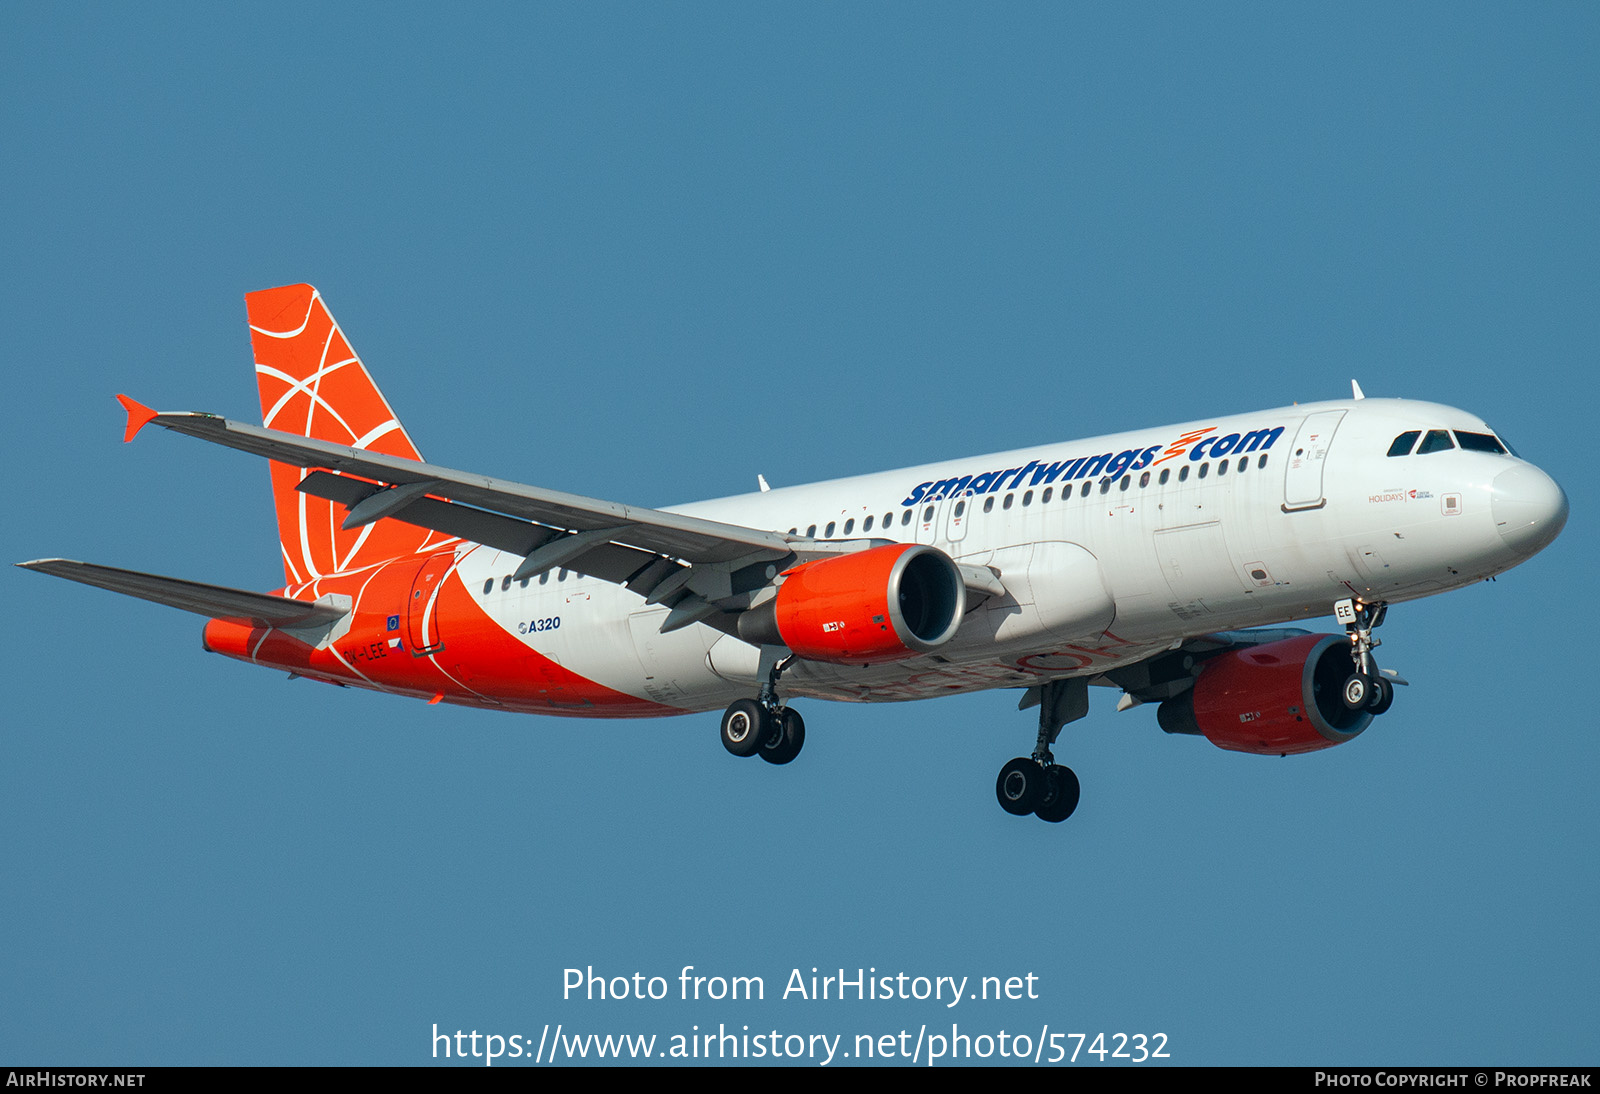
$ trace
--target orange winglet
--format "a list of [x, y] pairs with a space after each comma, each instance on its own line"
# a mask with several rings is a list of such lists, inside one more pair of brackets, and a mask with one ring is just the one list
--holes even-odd
[[123, 394], [119, 394], [115, 397], [127, 412], [128, 416], [124, 439], [125, 443], [131, 442], [143, 426], [158, 416], [158, 412], [143, 405]]

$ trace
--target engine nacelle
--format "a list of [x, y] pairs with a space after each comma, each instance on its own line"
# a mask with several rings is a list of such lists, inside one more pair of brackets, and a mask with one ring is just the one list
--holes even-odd
[[774, 599], [740, 616], [739, 637], [754, 644], [782, 644], [802, 658], [829, 663], [874, 664], [901, 660], [938, 649], [955, 635], [965, 611], [965, 589], [959, 569], [946, 554], [928, 545], [896, 544], [808, 562], [788, 571]]
[[1167, 732], [1202, 734], [1220, 748], [1263, 755], [1284, 755], [1324, 749], [1356, 737], [1370, 724], [1373, 715], [1365, 711], [1350, 711], [1342, 701], [1342, 685], [1354, 670], [1347, 635], [1306, 635], [1223, 654], [1205, 662], [1193, 687], [1158, 707], [1158, 722]]

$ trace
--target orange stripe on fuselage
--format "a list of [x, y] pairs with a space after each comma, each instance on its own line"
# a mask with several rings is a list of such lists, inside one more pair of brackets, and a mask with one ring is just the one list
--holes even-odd
[[[443, 646], [429, 656], [413, 656], [407, 620], [414, 580], [429, 556], [411, 556], [352, 573], [331, 575], [296, 590], [280, 592], [306, 600], [330, 593], [348, 595], [356, 602], [350, 628], [325, 649], [315, 648], [283, 631], [212, 619], [205, 628], [206, 649], [244, 661], [276, 667], [311, 678], [431, 700], [442, 695], [444, 702], [527, 713], [585, 717], [652, 717], [679, 714], [681, 710], [614, 690], [574, 673], [506, 631], [486, 614], [453, 569], [440, 586], [433, 604], [428, 637]], [[618, 651], [624, 667], [632, 656], [632, 650]], [[422, 597], [415, 610], [426, 610]]]

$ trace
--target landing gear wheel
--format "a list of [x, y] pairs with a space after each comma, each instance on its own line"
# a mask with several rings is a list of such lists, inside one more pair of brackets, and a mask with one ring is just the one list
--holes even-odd
[[1072, 769], [1061, 765], [1052, 764], [1045, 768], [1045, 793], [1035, 809], [1035, 814], [1042, 820], [1053, 823], [1062, 822], [1072, 815], [1080, 801], [1080, 783]]
[[1045, 795], [1046, 785], [1046, 775], [1043, 766], [1030, 758], [1018, 757], [1007, 763], [1000, 771], [996, 784], [996, 795], [1002, 809], [1011, 814], [1021, 816], [1034, 812]]
[[1358, 673], [1349, 677], [1345, 682], [1342, 689], [1342, 696], [1345, 707], [1353, 711], [1363, 710], [1367, 705], [1372, 691], [1371, 681], [1364, 674]]
[[1375, 716], [1385, 713], [1391, 707], [1395, 694], [1393, 685], [1387, 678], [1377, 677], [1371, 681], [1371, 693], [1367, 701], [1366, 708], [1369, 713]]
[[720, 734], [725, 748], [733, 755], [743, 757], [753, 756], [771, 734], [772, 725], [765, 709], [753, 699], [741, 699], [730, 704], [722, 716]]
[[804, 722], [798, 712], [786, 707], [780, 711], [774, 720], [775, 730], [763, 743], [758, 752], [762, 759], [770, 763], [780, 765], [789, 763], [797, 756], [803, 747], [805, 736]]

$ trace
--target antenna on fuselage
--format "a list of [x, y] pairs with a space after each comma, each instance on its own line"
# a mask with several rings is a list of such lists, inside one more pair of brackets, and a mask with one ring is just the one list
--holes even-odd
[[1355, 400], [1361, 400], [1365, 398], [1364, 394], [1358, 382], [1353, 377], [1351, 381], [1352, 389], [1352, 395]]

